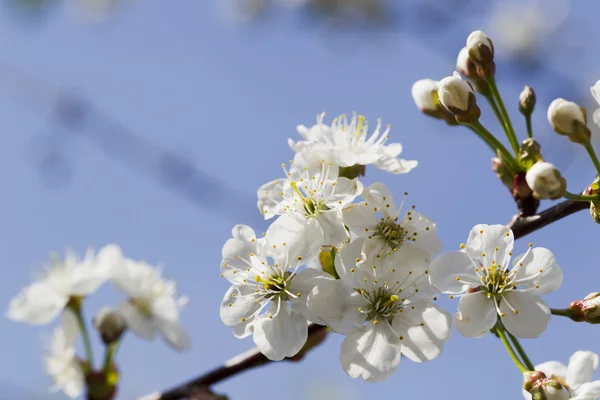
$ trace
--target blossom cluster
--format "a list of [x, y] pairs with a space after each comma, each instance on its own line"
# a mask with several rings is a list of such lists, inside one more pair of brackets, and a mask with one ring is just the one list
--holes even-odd
[[[159, 333], [172, 348], [182, 351], [189, 348], [190, 342], [186, 332], [178, 322], [179, 311], [187, 301], [185, 297], [177, 298], [176, 284], [161, 277], [161, 270], [143, 262], [125, 258], [117, 245], [109, 244], [95, 253], [91, 248], [82, 259], [71, 250], [67, 250], [64, 260], [54, 258], [37, 281], [21, 290], [10, 302], [6, 314], [9, 319], [34, 325], [45, 325], [54, 321], [62, 314], [62, 323], [55, 327], [45, 357], [46, 369], [55, 381], [54, 390], [61, 390], [70, 398], [77, 398], [85, 391], [87, 377], [97, 374], [92, 363], [91, 349], [82, 309], [85, 298], [93, 294], [107, 281], [112, 281], [116, 289], [125, 295], [126, 299], [120, 302], [116, 309], [105, 308], [94, 317], [94, 324], [107, 348], [117, 343], [127, 328], [143, 339], [151, 340]], [[108, 374], [116, 373], [110, 362], [100, 374], [108, 390], [112, 388]], [[86, 358], [79, 358], [76, 353], [76, 343], [82, 335], [86, 348]], [[106, 353], [112, 357], [114, 353]]]
[[[460, 299], [454, 320], [458, 330], [465, 336], [480, 337], [499, 323], [517, 337], [537, 337], [545, 328], [551, 313], [539, 296], [557, 288], [562, 283], [562, 273], [551, 252], [543, 248], [530, 248], [511, 262], [514, 238], [511, 230], [499, 225], [476, 225], [460, 251], [438, 255], [442, 249], [435, 222], [406, 204], [406, 193], [399, 203], [384, 184], [377, 182], [365, 187], [361, 181], [368, 164], [395, 174], [408, 173], [418, 163], [397, 158], [402, 149], [400, 143], [387, 144], [389, 127], [381, 133], [381, 123], [370, 136], [366, 119], [355, 115], [349, 120], [342, 115], [327, 126], [320, 115], [315, 126], [297, 128], [303, 140], [296, 142], [290, 139], [288, 144], [296, 153], [289, 168], [283, 165], [284, 175], [258, 188], [258, 209], [266, 219], [275, 219], [260, 238], [250, 226], [236, 225], [222, 250], [221, 275], [232, 284], [222, 300], [220, 311], [222, 320], [240, 339], [251, 335], [259, 350], [272, 361], [299, 354], [306, 342], [309, 322], [324, 325], [345, 336], [340, 352], [341, 367], [352, 377], [373, 381], [387, 379], [397, 367], [402, 355], [415, 362], [424, 362], [438, 357], [451, 334], [451, 316], [435, 302], [441, 292]], [[334, 254], [334, 268], [328, 270], [317, 261], [321, 252]]]

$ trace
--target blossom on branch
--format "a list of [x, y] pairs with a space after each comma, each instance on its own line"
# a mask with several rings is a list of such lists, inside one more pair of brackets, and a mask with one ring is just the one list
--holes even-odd
[[47, 372], [51, 375], [54, 381], [53, 391], [62, 391], [69, 397], [74, 399], [79, 397], [82, 393], [84, 388], [84, 374], [82, 364], [84, 362], [76, 357], [76, 342], [79, 336], [79, 327], [75, 315], [69, 311], [64, 313], [62, 324], [54, 328], [51, 340], [44, 358], [45, 367]]
[[72, 297], [80, 297], [87, 296], [93, 293], [107, 280], [111, 277], [114, 270], [122, 261], [121, 251], [117, 245], [106, 245], [96, 255], [91, 248], [86, 253], [82, 260], [71, 250], [67, 250], [64, 261], [54, 260], [37, 282], [26, 287], [10, 301], [6, 315], [11, 320], [37, 325], [47, 324], [56, 318], [65, 308]]
[[437, 291], [429, 284], [428, 277], [429, 253], [416, 246], [403, 246], [384, 260], [372, 257], [359, 264], [364, 238], [358, 238], [348, 244], [344, 254], [345, 262], [336, 264], [336, 270], [341, 279], [321, 282], [310, 293], [307, 301], [309, 310], [320, 318], [333, 330], [347, 336], [341, 346], [341, 365], [351, 377], [374, 382], [388, 378], [398, 366], [402, 354], [416, 362], [424, 362], [435, 358], [441, 354], [444, 342], [451, 337], [451, 318], [447, 312], [430, 301]]
[[362, 192], [363, 186], [357, 179], [350, 179], [339, 176], [339, 168], [328, 153], [323, 151], [307, 151], [296, 154], [289, 170], [284, 169], [286, 177], [269, 182], [261, 186], [257, 192], [259, 209], [266, 219], [279, 215], [288, 215], [300, 221], [316, 221], [316, 228], [322, 231], [322, 238], [319, 245], [326, 245], [337, 246], [350, 238], [342, 220], [342, 209], [351, 203]]
[[510, 264], [514, 242], [513, 231], [501, 225], [480, 225], [474, 226], [465, 245], [461, 245], [462, 251], [444, 253], [435, 259], [430, 266], [430, 282], [441, 291], [454, 297], [460, 297], [458, 312], [454, 315], [455, 327], [464, 335], [470, 337], [481, 337], [494, 327], [499, 317], [507, 330], [515, 336], [525, 338], [536, 338], [544, 331], [551, 316], [550, 310], [539, 296], [553, 291], [560, 287], [563, 277], [562, 271], [556, 262], [554, 255], [547, 249], [530, 247], [525, 254], [515, 257], [511, 268]]
[[187, 350], [191, 345], [187, 333], [180, 325], [178, 321], [180, 309], [187, 303], [187, 297], [177, 298], [177, 291], [175, 282], [166, 280], [162, 277], [162, 269], [153, 267], [142, 261], [135, 261], [127, 258], [120, 269], [115, 271], [113, 282], [116, 288], [127, 295], [128, 299], [119, 304], [118, 310], [125, 321], [128, 328], [140, 337], [147, 340], [153, 340], [157, 331], [171, 347], [179, 351]]
[[268, 229], [264, 238], [256, 238], [253, 228], [243, 225], [236, 225], [232, 231], [232, 238], [225, 243], [222, 252], [221, 276], [230, 281], [232, 285], [223, 298], [220, 309], [221, 318], [224, 324], [233, 328], [235, 337], [243, 338], [253, 334], [254, 341], [260, 351], [271, 360], [279, 360], [296, 355], [303, 347], [307, 339], [308, 319], [321, 322], [311, 316], [306, 306], [306, 296], [319, 281], [332, 280], [330, 275], [317, 269], [309, 268], [299, 269], [318, 254], [323, 238], [323, 233], [315, 219], [301, 220], [288, 215], [282, 215]]
[[381, 133], [381, 120], [378, 121], [375, 131], [369, 136], [368, 131], [368, 123], [365, 117], [354, 114], [349, 121], [344, 114], [334, 119], [331, 126], [323, 124], [324, 112], [317, 117], [317, 124], [309, 128], [302, 125], [298, 126], [297, 130], [304, 140], [296, 142], [288, 138], [288, 143], [294, 152], [301, 152], [308, 148], [319, 148], [331, 153], [336, 163], [341, 167], [347, 167], [372, 165], [382, 170], [395, 174], [407, 173], [417, 166], [417, 161], [398, 158], [403, 146], [399, 143], [386, 144], [389, 137], [390, 125]]
[[[418, 246], [432, 255], [439, 253], [442, 249], [442, 244], [437, 235], [436, 224], [428, 218], [414, 210], [414, 207], [402, 213], [404, 201], [398, 206], [394, 200], [388, 188], [383, 183], [374, 183], [363, 191], [362, 197], [365, 201], [346, 207], [343, 211], [344, 222], [353, 234], [364, 239], [361, 258], [374, 258], [383, 259], [389, 256], [405, 244]], [[348, 246], [342, 246], [341, 253], [345, 252]], [[357, 263], [352, 260], [351, 268]], [[341, 262], [347, 258], [341, 257]]]

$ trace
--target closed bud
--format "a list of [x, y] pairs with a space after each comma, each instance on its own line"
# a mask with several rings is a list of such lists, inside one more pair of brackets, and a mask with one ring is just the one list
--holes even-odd
[[518, 160], [520, 168], [521, 167], [525, 170], [529, 170], [532, 166], [541, 161], [543, 161], [543, 158], [541, 154], [541, 147], [537, 141], [533, 138], [530, 138], [523, 140], [519, 150], [519, 155]]
[[431, 79], [422, 79], [415, 82], [412, 87], [411, 92], [414, 102], [421, 111], [426, 112], [436, 112], [440, 107], [438, 100], [437, 92], [439, 87], [439, 82]]
[[552, 164], [541, 161], [533, 165], [527, 172], [526, 177], [526, 181], [529, 186], [540, 199], [557, 199], [563, 196], [566, 189], [566, 180], [562, 177], [560, 173]]
[[454, 72], [453, 76], [447, 77], [442, 80], [439, 85], [438, 95], [440, 104], [447, 110], [455, 116], [457, 122], [464, 124], [470, 124], [476, 122], [480, 116], [480, 111], [477, 105], [474, 91], [470, 84], [461, 78], [458, 72]]
[[477, 77], [476, 66], [474, 62], [470, 59], [469, 54], [469, 50], [465, 47], [461, 49], [458, 55], [456, 63], [456, 68], [458, 72], [470, 79], [473, 79]]
[[115, 310], [109, 307], [105, 307], [99, 311], [97, 315], [94, 318], [94, 324], [100, 335], [104, 344], [109, 345], [118, 342], [126, 328], [126, 323], [122, 316]]
[[483, 31], [473, 31], [468, 37], [466, 43], [466, 48], [470, 58], [478, 67], [477, 72], [480, 77], [493, 77], [495, 73], [494, 54], [494, 47], [492, 42]]
[[501, 159], [497, 157], [491, 159], [492, 164], [492, 168], [495, 174], [508, 189], [512, 192], [513, 186], [513, 177], [509, 170], [508, 171]]
[[595, 324], [600, 323], [600, 292], [594, 292], [585, 297], [582, 302], [582, 309], [584, 316], [585, 320], [589, 323]]
[[[595, 200], [590, 202], [590, 214], [592, 218], [596, 223], [600, 224], [600, 200]], [[600, 194], [600, 178], [596, 176], [596, 178], [586, 189], [584, 193], [586, 195], [596, 195]]]
[[425, 114], [434, 118], [445, 120], [449, 125], [457, 125], [454, 115], [441, 106], [438, 95], [439, 81], [435, 81], [431, 79], [423, 79], [415, 82], [412, 87], [411, 93], [414, 101], [418, 108]]
[[535, 93], [531, 87], [526, 84], [524, 90], [520, 93], [519, 100], [519, 109], [522, 114], [527, 116], [532, 114], [534, 110], [536, 103], [536, 98]]
[[576, 103], [560, 98], [553, 100], [549, 107], [547, 116], [549, 122], [557, 133], [568, 136], [570, 140], [576, 143], [585, 143], [589, 142], [591, 133], [589, 129], [586, 125], [586, 114], [585, 109], [580, 107]]

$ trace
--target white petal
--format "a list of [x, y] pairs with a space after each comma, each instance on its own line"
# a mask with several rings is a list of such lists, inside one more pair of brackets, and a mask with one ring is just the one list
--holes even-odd
[[70, 294], [77, 296], [88, 296], [96, 292], [100, 286], [106, 282], [112, 276], [112, 269], [106, 267], [106, 263], [99, 268], [95, 265], [91, 264], [88, 266], [83, 266], [76, 268], [72, 271], [72, 284]]
[[247, 242], [251, 242], [256, 239], [255, 233], [253, 229], [246, 225], [237, 224], [239, 225], [235, 225], [232, 229], [232, 237], [236, 239], [242, 240]]
[[362, 203], [354, 204], [347, 207], [343, 210], [343, 221], [349, 228], [351, 232], [360, 237], [367, 237], [373, 233], [379, 222], [374, 209]]
[[77, 317], [74, 312], [67, 308], [63, 313], [62, 318], [62, 326], [64, 333], [67, 345], [70, 346], [74, 346], [78, 338], [80, 333], [80, 329], [79, 324]]
[[112, 277], [115, 270], [122, 268], [124, 257], [122, 252], [119, 246], [115, 244], [108, 244], [99, 250], [95, 258], [95, 267], [100, 270], [103, 270], [107, 277], [108, 278]]
[[418, 163], [416, 160], [406, 160], [399, 158], [392, 158], [382, 157], [377, 161], [373, 163], [374, 166], [384, 171], [394, 174], [402, 174], [410, 172], [413, 169], [417, 167]]
[[451, 337], [451, 318], [448, 312], [442, 308], [428, 302], [419, 303], [412, 305], [416, 308], [406, 307], [403, 312], [395, 316], [393, 320], [392, 326], [396, 333], [402, 336], [402, 353], [414, 362], [422, 362], [434, 359], [440, 355], [443, 349], [443, 344]]
[[[504, 317], [502, 317], [502, 321], [507, 330], [515, 336], [523, 338], [536, 338], [545, 330], [551, 316], [550, 310], [539, 296], [534, 295], [517, 291], [505, 293], [499, 305], [500, 311], [504, 313]], [[510, 305], [507, 304], [507, 300]]]
[[226, 293], [221, 303], [220, 310], [221, 319], [225, 325], [232, 327], [244, 323], [243, 319], [248, 319], [261, 308], [261, 302], [256, 302], [259, 298], [249, 285], [247, 286], [232, 286]]
[[554, 376], [564, 380], [567, 375], [567, 366], [559, 362], [553, 361], [548, 361], [535, 366], [535, 370], [543, 372], [548, 378]]
[[47, 324], [56, 318], [66, 306], [69, 299], [67, 295], [58, 292], [48, 285], [42, 282], [37, 282], [25, 288], [16, 296], [10, 301], [6, 315], [11, 320], [37, 325]]
[[[490, 225], [480, 224], [472, 228], [466, 244], [466, 251], [473, 259], [481, 259], [487, 261], [486, 265], [490, 265], [492, 260], [495, 260], [497, 265], [503, 265], [511, 258], [507, 253], [512, 251], [514, 242], [514, 237], [511, 230], [502, 225]], [[486, 257], [482, 257], [482, 254], [486, 254]], [[494, 250], [498, 247], [498, 251]]]
[[269, 311], [258, 318], [254, 326], [254, 332], [253, 339], [259, 350], [269, 359], [275, 361], [279, 361], [286, 357], [291, 357], [297, 354], [305, 344], [307, 337], [307, 330], [308, 324], [306, 318], [299, 312], [289, 310], [288, 305], [284, 303], [280, 307], [279, 313], [275, 314], [278, 307], [274, 304]]
[[[563, 272], [556, 262], [554, 255], [548, 249], [542, 248], [534, 248], [527, 253], [515, 258], [514, 263], [516, 267], [520, 263], [523, 265], [518, 267], [517, 278], [517, 285], [531, 288], [533, 294], [540, 295], [549, 293], [559, 288], [563, 280]], [[520, 285], [520, 280], [526, 280]], [[535, 276], [534, 278], [529, 278]]]
[[588, 351], [576, 351], [571, 357], [567, 368], [566, 381], [568, 385], [574, 388], [577, 388], [585, 383], [591, 382], [594, 371], [597, 369], [599, 361], [598, 355]]
[[576, 396], [571, 398], [574, 400], [594, 400], [600, 397], [600, 379], [592, 382], [582, 384], [580, 387], [575, 390]]
[[355, 327], [361, 325], [364, 321], [364, 315], [358, 311], [358, 307], [365, 307], [365, 301], [361, 295], [345, 284], [340, 280], [331, 280], [319, 284], [312, 290], [307, 299], [307, 303], [309, 311], [317, 316], [325, 322], [333, 330], [339, 333], [348, 334]]
[[325, 203], [330, 209], [341, 209], [349, 205], [363, 190], [363, 184], [357, 179], [350, 179], [343, 177], [339, 177], [335, 183], [334, 192], [329, 196], [327, 196]]
[[461, 293], [470, 288], [479, 286], [480, 282], [478, 277], [474, 270], [475, 267], [467, 254], [458, 252], [447, 252], [442, 254], [432, 261], [429, 267], [429, 277], [431, 284], [437, 288], [442, 292], [446, 293], [455, 294]]
[[[412, 302], [422, 299], [431, 299], [434, 295], [438, 293], [438, 290], [430, 284], [429, 277], [430, 256], [429, 253], [415, 246], [407, 245], [402, 247], [397, 251], [392, 253], [392, 257], [389, 262], [386, 274], [383, 278], [384, 281], [391, 281], [399, 285], [402, 290], [402, 296], [407, 298]], [[368, 263], [372, 260], [368, 260], [364, 263]]]
[[323, 241], [323, 231], [317, 221], [313, 218], [305, 219], [298, 219], [286, 214], [281, 216], [270, 225], [266, 233], [267, 242], [274, 257], [280, 260], [288, 260], [289, 263], [296, 263], [300, 260], [308, 261], [317, 256]]
[[600, 108], [599, 108], [595, 110], [593, 114], [593, 121], [596, 125], [600, 126]]
[[488, 299], [484, 293], [478, 292], [464, 295], [460, 300], [458, 306], [458, 311], [454, 316], [454, 321], [456, 329], [465, 336], [475, 338], [484, 336], [489, 330], [493, 328], [497, 320], [497, 313], [493, 304], [492, 300]]
[[134, 305], [131, 302], [127, 301], [119, 303], [118, 310], [126, 322], [128, 328], [141, 338], [148, 340], [153, 340], [155, 333], [155, 328], [154, 321], [140, 313]]
[[284, 213], [284, 196], [281, 195], [282, 191], [285, 195], [290, 189], [288, 180], [285, 178], [281, 178], [276, 180], [265, 183], [257, 190], [257, 195], [258, 199], [257, 206], [261, 214], [265, 219], [269, 219], [276, 215], [280, 215]]
[[[402, 226], [407, 230], [407, 237], [415, 239], [413, 243], [417, 246], [427, 251], [433, 255], [439, 253], [442, 249], [442, 243], [437, 234], [436, 224], [431, 220], [425, 216], [413, 210], [410, 211], [410, 216], [406, 215], [400, 224]], [[418, 233], [415, 236], [414, 233]]]
[[400, 211], [398, 208], [390, 191], [386, 185], [380, 182], [377, 182], [372, 184], [364, 190], [362, 197], [364, 198], [371, 209], [376, 209], [384, 213], [393, 217], [398, 216]]
[[176, 350], [180, 351], [184, 351], [189, 349], [191, 345], [189, 337], [187, 333], [180, 325], [177, 321], [166, 319], [159, 318], [157, 321], [157, 326], [161, 334], [165, 340], [170, 346]]
[[336, 271], [341, 280], [345, 282], [350, 286], [354, 286], [355, 282], [362, 280], [364, 276], [361, 268], [357, 268], [357, 259], [363, 260], [362, 249], [366, 239], [356, 238], [349, 243], [342, 246], [337, 253], [335, 261], [335, 265]]
[[295, 299], [291, 299], [292, 308], [296, 311], [301, 312], [309, 321], [317, 323], [321, 325], [326, 325], [326, 323], [320, 318], [308, 310], [307, 303], [308, 296], [315, 286], [326, 281], [334, 281], [333, 277], [327, 273], [319, 269], [310, 268], [306, 268], [291, 279], [289, 290], [299, 298]]
[[341, 244], [347, 241], [350, 237], [349, 233], [346, 229], [343, 222], [341, 210], [336, 211], [332, 210], [332, 211], [323, 212], [318, 215], [317, 218], [323, 231], [324, 236], [321, 242], [321, 245], [338, 247]]
[[349, 375], [354, 378], [360, 377], [365, 380], [371, 382], [375, 382], [383, 380], [389, 377], [397, 367], [400, 361], [401, 355], [401, 342], [399, 338], [386, 321], [381, 321], [377, 325], [371, 322], [366, 325], [356, 328], [351, 334], [346, 337], [341, 346], [340, 357], [342, 366]]

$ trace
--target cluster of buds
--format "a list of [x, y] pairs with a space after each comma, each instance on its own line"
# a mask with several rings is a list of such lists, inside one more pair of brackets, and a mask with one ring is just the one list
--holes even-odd
[[524, 378], [524, 389], [531, 394], [532, 400], [568, 400], [570, 397], [570, 393], [567, 387], [562, 384], [559, 380], [553, 377], [549, 378], [541, 371], [529, 371], [523, 374]]

